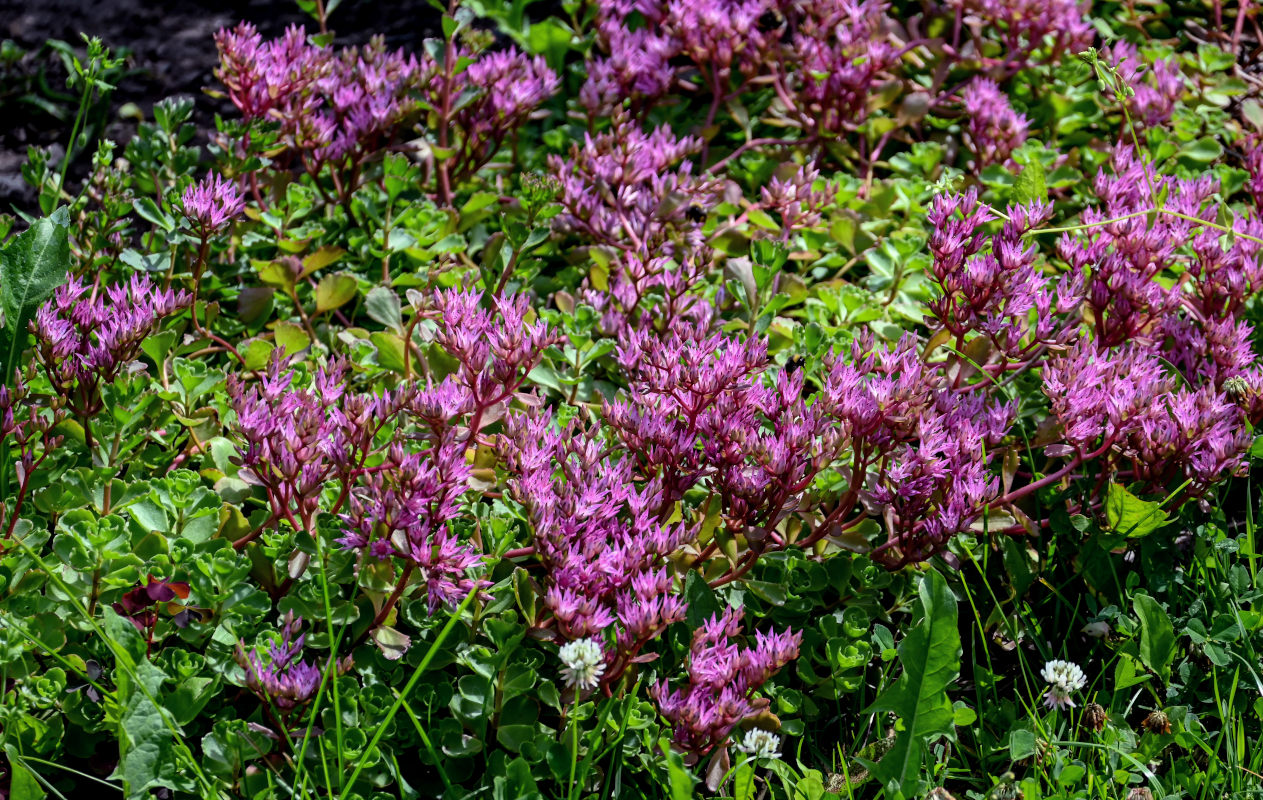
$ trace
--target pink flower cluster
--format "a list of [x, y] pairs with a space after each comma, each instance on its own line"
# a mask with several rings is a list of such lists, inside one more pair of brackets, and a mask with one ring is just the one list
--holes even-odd
[[962, 95], [966, 119], [966, 143], [977, 159], [977, 167], [982, 168], [993, 164], [1012, 165], [1011, 153], [1024, 143], [1028, 135], [1029, 123], [1025, 115], [1015, 112], [1010, 105], [1007, 95], [1002, 92], [994, 81], [984, 78], [976, 78], [967, 86]]
[[668, 681], [661, 681], [650, 690], [662, 713], [674, 726], [673, 742], [676, 746], [690, 753], [704, 755], [724, 742], [735, 725], [768, 703], [754, 700], [751, 695], [775, 673], [798, 656], [801, 633], [757, 632], [753, 646], [743, 647], [736, 639], [742, 634], [742, 609], [728, 609], [703, 624], [694, 632], [687, 669], [688, 683], [682, 688], [672, 689]]
[[187, 307], [191, 299], [187, 292], [161, 289], [146, 275], [133, 275], [130, 280], [103, 288], [89, 284], [74, 275], [54, 292], [53, 297], [37, 311], [30, 327], [36, 339], [36, 357], [55, 392], [66, 398], [69, 408], [79, 417], [91, 416], [100, 410], [100, 387], [113, 381], [134, 364], [143, 341], [158, 328], [163, 319]]
[[[939, 295], [930, 310], [957, 352], [969, 351], [975, 369], [998, 381], [1030, 369], [1040, 370], [1052, 414], [1060, 426], [1060, 441], [1044, 440], [1049, 456], [1071, 458], [1057, 477], [1091, 459], [1104, 458], [1113, 464], [1097, 468], [1125, 474], [1156, 492], [1170, 491], [1174, 482], [1188, 480], [1188, 494], [1196, 496], [1240, 467], [1249, 439], [1245, 422], [1260, 419], [1257, 392], [1261, 371], [1250, 346], [1251, 328], [1240, 316], [1243, 299], [1263, 286], [1259, 238], [1263, 225], [1255, 216], [1234, 220], [1239, 235], [1228, 240], [1200, 221], [1213, 221], [1218, 210], [1211, 202], [1217, 187], [1211, 179], [1183, 180], [1153, 175], [1126, 145], [1117, 148], [1110, 172], [1101, 171], [1094, 185], [1102, 206], [1084, 211], [1085, 232], [1061, 237], [1057, 252], [1072, 269], [1058, 280], [1047, 277], [1026, 234], [1048, 217], [1048, 208], [1010, 208], [1000, 232], [987, 238], [980, 230], [993, 215], [972, 195], [938, 199], [929, 217], [935, 228], [931, 243]], [[1155, 194], [1170, 212], [1150, 215]], [[1002, 499], [1010, 501], [1027, 491], [1020, 489]]]

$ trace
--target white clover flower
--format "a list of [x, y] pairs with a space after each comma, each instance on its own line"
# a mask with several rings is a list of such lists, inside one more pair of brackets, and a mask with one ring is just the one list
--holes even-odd
[[768, 731], [758, 728], [752, 728], [746, 732], [741, 741], [736, 744], [738, 750], [747, 754], [754, 758], [778, 758], [781, 741], [780, 737]]
[[559, 649], [559, 656], [565, 667], [561, 670], [568, 686], [583, 689], [595, 689], [605, 668], [603, 647], [597, 639], [589, 638], [571, 641]]
[[1045, 695], [1044, 703], [1049, 708], [1057, 708], [1062, 709], [1076, 707], [1071, 695], [1085, 687], [1087, 682], [1085, 675], [1078, 665], [1064, 660], [1054, 660], [1046, 663], [1042, 670], [1041, 675], [1049, 685]]

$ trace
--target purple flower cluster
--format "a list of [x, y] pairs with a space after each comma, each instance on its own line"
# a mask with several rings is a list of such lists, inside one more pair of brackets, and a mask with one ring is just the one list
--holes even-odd
[[1085, 0], [947, 0], [950, 5], [976, 33], [997, 33], [1006, 48], [1005, 58], [1000, 63], [1008, 74], [1012, 74], [1031, 64], [1054, 61], [1066, 52], [1076, 52], [1090, 45], [1094, 36], [1093, 29], [1085, 14], [1090, 3]]
[[626, 109], [638, 117], [680, 80], [697, 75], [699, 88], [711, 96], [710, 124], [723, 103], [759, 83], [774, 85], [779, 103], [778, 113], [812, 137], [833, 136], [855, 129], [867, 115], [866, 100], [875, 81], [896, 62], [899, 53], [882, 35], [888, 4], [882, 0], [826, 0], [820, 3], [797, 0], [641, 0], [609, 0], [597, 6], [597, 38], [602, 52], [587, 63], [588, 79], [579, 96], [591, 120]]
[[1041, 347], [1067, 342], [1074, 334], [1075, 315], [1085, 292], [1081, 273], [1071, 273], [1052, 286], [1036, 263], [1037, 247], [1023, 238], [1028, 231], [1050, 219], [1052, 204], [1009, 208], [1001, 232], [988, 239], [981, 228], [993, 218], [991, 210], [979, 203], [976, 189], [960, 195], [937, 197], [926, 217], [932, 227], [929, 246], [934, 259], [931, 272], [940, 294], [928, 303], [930, 313], [953, 338], [959, 351], [973, 332], [987, 337], [992, 348], [1007, 359], [995, 367], [988, 365], [983, 368], [994, 375], [1021, 365]]
[[977, 167], [982, 168], [993, 164], [1012, 165], [1011, 153], [1024, 143], [1028, 135], [1029, 123], [1025, 115], [1014, 111], [1007, 97], [993, 80], [985, 78], [975, 78], [961, 94], [967, 120], [966, 131], [966, 143], [977, 159]]
[[36, 339], [36, 357], [55, 392], [65, 399], [70, 410], [81, 418], [92, 416], [101, 409], [100, 387], [113, 381], [133, 366], [143, 341], [158, 328], [163, 319], [188, 306], [190, 298], [187, 292], [159, 289], [147, 275], [133, 275], [130, 280], [103, 288], [85, 283], [75, 275], [55, 291], [51, 299], [37, 311], [30, 327]]
[[[888, 540], [874, 551], [874, 557], [891, 567], [926, 560], [957, 534], [968, 530], [995, 497], [998, 486], [988, 470], [994, 452], [1012, 424], [1017, 405], [998, 401], [982, 389], [959, 385], [959, 374], [926, 364], [910, 336], [890, 348], [876, 347], [869, 338], [859, 337], [847, 359], [833, 358], [818, 404], [847, 434], [852, 463], [846, 474], [851, 488], [829, 509], [818, 535], [835, 535], [859, 523], [871, 513], [884, 521]], [[858, 502], [864, 505], [860, 514], [853, 515]]]
[[712, 256], [705, 244], [701, 222], [689, 209], [704, 211], [715, 202], [718, 184], [714, 179], [695, 175], [687, 157], [700, 149], [701, 141], [693, 137], [677, 138], [665, 125], [646, 134], [627, 117], [618, 117], [610, 131], [595, 136], [587, 135], [582, 145], [575, 144], [569, 159], [552, 158], [550, 164], [560, 177], [559, 201], [565, 210], [556, 225], [613, 254], [607, 288], [584, 296], [605, 315], [605, 327], [613, 333], [629, 321], [635, 323], [647, 304], [660, 306], [659, 313], [670, 319], [688, 309], [687, 290], [710, 268]]
[[391, 393], [379, 398], [347, 392], [346, 381], [347, 364], [338, 361], [316, 371], [308, 388], [297, 385], [298, 374], [287, 368], [279, 354], [274, 357], [267, 373], [248, 387], [237, 375], [229, 375], [229, 395], [237, 418], [231, 428], [239, 444], [241, 479], [266, 491], [273, 520], [287, 520], [296, 530], [309, 530], [320, 509], [320, 495], [336, 478], [348, 482], [352, 469], [364, 459], [394, 397]]
[[[1117, 148], [1110, 173], [1103, 170], [1094, 183], [1101, 207], [1084, 210], [1085, 231], [1061, 237], [1057, 252], [1071, 269], [1059, 279], [1049, 278], [1027, 233], [1048, 218], [1047, 208], [1010, 208], [999, 232], [988, 237], [982, 230], [993, 216], [972, 194], [937, 200], [931, 213], [933, 272], [940, 293], [929, 308], [957, 353], [970, 353], [970, 362], [948, 359], [957, 376], [980, 371], [994, 380], [1038, 368], [1061, 439], [1044, 441], [1048, 455], [1071, 459], [1059, 475], [1089, 460], [1104, 457], [1119, 471], [1157, 492], [1169, 491], [1172, 481], [1188, 480], [1195, 496], [1238, 468], [1249, 439], [1244, 422], [1261, 410], [1255, 400], [1260, 371], [1250, 345], [1251, 327], [1239, 318], [1243, 299], [1263, 286], [1257, 237], [1263, 227], [1254, 216], [1233, 220], [1234, 230], [1247, 235], [1226, 238], [1206, 224], [1220, 212], [1210, 201], [1218, 188], [1211, 179], [1180, 180], [1152, 175], [1128, 147]], [[1152, 213], [1155, 194], [1172, 213]], [[1000, 499], [1010, 503], [1030, 490], [1026, 486]]]
[[660, 486], [662, 510], [681, 499], [686, 491], [703, 481], [712, 485], [723, 507], [729, 529], [761, 543], [798, 498], [826, 458], [831, 438], [824, 435], [828, 422], [817, 408], [805, 402], [802, 374], [779, 372], [773, 380], [764, 380], [768, 362], [765, 343], [755, 336], [743, 341], [726, 334], [709, 332], [709, 321], [676, 323], [663, 335], [648, 331], [630, 331], [618, 348], [618, 361], [628, 380], [627, 395], [606, 405], [605, 416], [626, 450], [634, 456], [639, 471]]
[[514, 473], [513, 494], [526, 507], [534, 530], [534, 549], [547, 571], [545, 600], [562, 640], [603, 637], [616, 622], [603, 682], [615, 681], [648, 642], [660, 635], [668, 624], [683, 619], [684, 607], [665, 557], [689, 539], [689, 532], [680, 524], [665, 524], [661, 510], [661, 493], [656, 484], [640, 486], [631, 459], [612, 459], [599, 429], [574, 420], [558, 426], [548, 414], [515, 416], [509, 419], [507, 456]]
[[408, 118], [416, 104], [409, 97], [421, 72], [417, 59], [387, 50], [380, 37], [362, 48], [345, 48], [339, 51], [310, 43], [301, 28], [292, 27], [280, 38], [265, 41], [253, 26], [244, 22], [233, 29], [221, 29], [215, 36], [221, 60], [215, 74], [228, 90], [228, 96], [247, 121], [269, 120], [278, 122], [285, 142], [295, 150], [308, 170], [314, 172], [326, 164], [352, 167], [393, 137], [396, 128]]
[[434, 112], [442, 112], [445, 96], [450, 104], [464, 93], [473, 93], [473, 99], [461, 104], [451, 119], [460, 133], [459, 142], [448, 142], [459, 150], [450, 160], [455, 180], [467, 178], [490, 161], [503, 143], [529, 119], [533, 113], [559, 89], [560, 81], [541, 56], [529, 57], [513, 46], [501, 51], [478, 53], [471, 50], [458, 51], [457, 57], [472, 61], [466, 69], [448, 80], [442, 67], [427, 55], [420, 64], [423, 78], [420, 82], [424, 106]]
[[300, 633], [303, 621], [291, 613], [287, 614], [280, 632], [280, 639], [271, 643], [263, 655], [238, 644], [236, 659], [246, 672], [246, 685], [260, 700], [275, 708], [285, 720], [313, 700], [321, 681], [321, 672], [314, 663], [300, 660], [305, 643], [305, 634]]
[[222, 228], [242, 213], [244, 209], [244, 199], [233, 182], [215, 173], [210, 173], [201, 182], [188, 186], [182, 197], [183, 212], [187, 219], [200, 229], [201, 233], [205, 236]]
[[757, 632], [753, 646], [743, 647], [736, 639], [741, 635], [743, 610], [731, 608], [703, 623], [694, 633], [687, 668], [688, 684], [682, 688], [672, 689], [668, 681], [661, 681], [650, 690], [662, 713], [674, 725], [673, 743], [682, 750], [700, 756], [723, 744], [736, 724], [767, 704], [767, 700], [757, 701], [752, 696], [768, 679], [797, 656], [802, 633]]
[[1147, 65], [1136, 47], [1126, 42], [1119, 42], [1104, 50], [1102, 57], [1114, 66], [1123, 82], [1131, 89], [1133, 94], [1126, 100], [1133, 123], [1147, 127], [1161, 125], [1170, 120], [1175, 105], [1185, 90], [1184, 79], [1178, 64], [1178, 57], [1160, 58]]
[[790, 51], [783, 58], [781, 71], [790, 70], [783, 81], [794, 98], [789, 113], [808, 135], [831, 137], [853, 130], [866, 119], [869, 95], [882, 74], [894, 66], [900, 53], [882, 34], [890, 4], [882, 0], [782, 0], [782, 10], [792, 31]]
[[526, 322], [530, 302], [526, 295], [492, 297], [492, 309], [484, 307], [481, 292], [453, 290], [435, 292], [432, 311], [438, 319], [435, 339], [460, 365], [456, 372], [436, 388], [417, 397], [412, 404], [420, 416], [439, 422], [441, 415], [469, 414], [469, 437], [472, 441], [485, 425], [501, 417], [531, 371], [540, 362], [544, 349], [561, 341], [558, 336], [544, 321]]
[[344, 547], [365, 550], [376, 559], [401, 558], [410, 570], [419, 568], [425, 584], [430, 612], [435, 613], [441, 605], [456, 606], [479, 582], [468, 577], [468, 571], [482, 562], [482, 557], [467, 543], [459, 540], [448, 524], [461, 516], [460, 499], [466, 490], [470, 469], [465, 460], [465, 447], [448, 432], [444, 441], [429, 450], [409, 453], [400, 441], [391, 445], [382, 464], [372, 469], [351, 492], [348, 514], [343, 515], [344, 535], [338, 542]]

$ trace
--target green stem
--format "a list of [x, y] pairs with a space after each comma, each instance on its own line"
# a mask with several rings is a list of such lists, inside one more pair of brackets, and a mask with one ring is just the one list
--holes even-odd
[[340, 797], [344, 800], [348, 797], [365, 765], [376, 752], [381, 740], [406, 699], [428, 667], [451, 632], [478, 593], [477, 588], [473, 588], [449, 619], [419, 664], [383, 719], [378, 724], [376, 732], [370, 741], [356, 767], [346, 784]]

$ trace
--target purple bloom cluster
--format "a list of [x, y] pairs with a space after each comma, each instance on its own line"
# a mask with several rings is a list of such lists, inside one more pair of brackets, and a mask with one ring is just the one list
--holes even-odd
[[305, 642], [305, 634], [300, 633], [303, 621], [291, 613], [287, 614], [280, 632], [280, 639], [271, 643], [263, 655], [238, 644], [236, 657], [246, 674], [246, 685], [260, 700], [276, 709], [287, 720], [293, 712], [302, 708], [313, 699], [320, 685], [321, 673], [314, 663], [300, 660]]
[[953, 338], [959, 350], [970, 333], [984, 334], [994, 349], [1008, 360], [999, 367], [984, 367], [989, 372], [998, 373], [1021, 364], [1041, 347], [1066, 342], [1073, 336], [1077, 310], [1085, 292], [1081, 273], [1070, 273], [1053, 287], [1036, 264], [1037, 248], [1022, 237], [1051, 216], [1051, 204], [1009, 208], [1001, 232], [988, 239], [981, 228], [994, 217], [990, 210], [978, 202], [977, 191], [972, 189], [961, 195], [937, 197], [926, 217], [933, 228], [929, 244], [934, 259], [931, 272], [940, 294], [928, 304], [930, 313]]
[[424, 106], [434, 112], [442, 112], [444, 98], [460, 98], [463, 92], [474, 92], [473, 99], [462, 103], [451, 119], [460, 132], [459, 141], [448, 143], [459, 148], [451, 160], [453, 179], [467, 178], [490, 161], [502, 144], [529, 119], [540, 106], [557, 92], [561, 82], [542, 57], [529, 57], [513, 46], [504, 50], [481, 53], [466, 49], [457, 52], [457, 57], [472, 61], [466, 69], [448, 80], [440, 65], [427, 55], [421, 63], [422, 78], [420, 82]]
[[703, 623], [694, 633], [687, 667], [688, 683], [682, 688], [672, 689], [668, 681], [661, 681], [650, 690], [662, 713], [674, 726], [673, 742], [680, 749], [700, 757], [724, 742], [735, 725], [767, 703], [754, 700], [752, 696], [768, 679], [797, 656], [802, 633], [757, 632], [753, 647], [744, 647], [735, 640], [741, 635], [743, 610], [731, 608]]
[[[998, 486], [987, 470], [993, 454], [1016, 415], [1016, 404], [998, 402], [983, 389], [958, 385], [960, 375], [924, 363], [911, 336], [890, 348], [877, 347], [865, 336], [854, 343], [849, 359], [834, 358], [818, 403], [847, 433], [851, 455], [847, 494], [830, 508], [819, 533], [833, 535], [861, 522], [870, 512], [885, 521], [888, 541], [876, 549], [874, 557], [891, 567], [928, 559], [958, 533], [968, 530], [995, 497]], [[864, 504], [863, 512], [852, 517], [858, 503]]]
[[598, 428], [573, 420], [559, 427], [547, 413], [530, 417], [516, 416], [509, 418], [507, 457], [516, 475], [512, 485], [514, 496], [526, 506], [534, 531], [534, 549], [547, 570], [545, 601], [562, 640], [602, 637], [617, 622], [603, 682], [615, 681], [649, 641], [660, 635], [667, 625], [683, 619], [684, 607], [664, 558], [689, 539], [690, 533], [678, 524], [666, 524], [661, 513], [661, 493], [656, 484], [639, 486], [633, 463], [628, 459], [614, 460]]
[[[1154, 176], [1126, 145], [1115, 151], [1112, 172], [1101, 171], [1094, 184], [1102, 206], [1085, 210], [1082, 221], [1090, 226], [1078, 236], [1063, 235], [1057, 251], [1072, 269], [1059, 279], [1048, 278], [1026, 233], [1047, 219], [1047, 208], [1010, 208], [999, 232], [989, 237], [982, 231], [993, 215], [971, 194], [937, 200], [931, 213], [933, 273], [940, 292], [929, 308], [957, 352], [970, 352], [970, 371], [983, 371], [993, 380], [1030, 369], [1040, 369], [1053, 416], [1060, 427], [1060, 441], [1044, 440], [1048, 455], [1070, 457], [1067, 469], [1102, 456], [1154, 491], [1169, 490], [1172, 480], [1189, 480], [1191, 495], [1201, 494], [1224, 475], [1237, 470], [1249, 440], [1244, 422], [1261, 410], [1255, 398], [1260, 372], [1250, 345], [1251, 327], [1239, 318], [1243, 299], [1263, 286], [1259, 244], [1243, 236], [1226, 238], [1204, 224], [1220, 212], [1210, 202], [1218, 187], [1211, 179], [1185, 180]], [[1234, 229], [1255, 238], [1263, 227], [1254, 216], [1233, 220]], [[1169, 213], [1152, 215], [1152, 193], [1161, 196]], [[963, 360], [950, 366], [960, 377], [967, 368]], [[1001, 499], [1011, 501], [1029, 490], [1021, 488]]]
[[560, 341], [559, 336], [542, 321], [526, 322], [529, 304], [527, 295], [492, 297], [490, 310], [482, 305], [483, 295], [476, 291], [449, 290], [435, 292], [433, 306], [437, 321], [436, 340], [447, 353], [459, 361], [459, 369], [435, 389], [419, 395], [412, 407], [429, 409], [417, 413], [437, 423], [442, 414], [452, 415], [463, 412], [470, 414], [469, 439], [476, 437], [484, 425], [501, 417], [531, 371], [540, 362], [544, 349]]
[[229, 393], [237, 419], [231, 427], [239, 443], [241, 476], [245, 482], [265, 488], [274, 520], [288, 520], [295, 529], [308, 529], [320, 509], [320, 494], [336, 478], [349, 479], [350, 472], [370, 448], [385, 407], [395, 400], [391, 394], [378, 399], [347, 392], [345, 381], [347, 365], [339, 361], [316, 371], [308, 388], [297, 386], [297, 373], [286, 368], [279, 354], [274, 357], [267, 373], [249, 387], [237, 376], [229, 375]]
[[280, 38], [265, 41], [253, 26], [244, 22], [233, 29], [221, 29], [215, 36], [221, 60], [215, 74], [228, 90], [228, 96], [247, 121], [266, 119], [278, 122], [286, 143], [297, 151], [305, 166], [313, 172], [328, 163], [353, 166], [394, 136], [395, 129], [408, 118], [416, 103], [408, 99], [421, 72], [417, 59], [387, 50], [380, 37], [362, 48], [345, 48], [339, 51], [310, 43], [301, 28], [292, 27]]
[[898, 51], [881, 36], [889, 4], [880, 0], [827, 0], [818, 3], [799, 0], [638, 0], [610, 0], [597, 5], [598, 42], [603, 52], [589, 61], [580, 100], [591, 120], [628, 108], [635, 115], [647, 109], [681, 79], [692, 73], [712, 99], [711, 120], [725, 101], [759, 82], [775, 86], [782, 116], [812, 137], [835, 136], [854, 129], [867, 115], [866, 99], [875, 81], [897, 61]]
[[210, 173], [200, 182], [189, 186], [184, 193], [182, 199], [184, 215], [206, 235], [220, 229], [242, 213], [244, 209], [244, 199], [233, 182], [215, 173]]
[[565, 211], [557, 220], [557, 226], [613, 253], [608, 288], [585, 296], [605, 317], [605, 327], [613, 333], [629, 321], [635, 322], [645, 306], [660, 298], [659, 313], [671, 318], [688, 308], [687, 291], [710, 268], [712, 255], [705, 246], [701, 223], [689, 209], [707, 210], [715, 201], [719, 182], [696, 174], [686, 157], [700, 150], [701, 141], [693, 137], [677, 138], [665, 125], [646, 134], [627, 117], [618, 117], [611, 131], [595, 136], [587, 135], [582, 145], [575, 144], [569, 159], [552, 158], [551, 166], [559, 174], [561, 189], [559, 200]]
[[1156, 59], [1148, 66], [1135, 46], [1126, 42], [1117, 42], [1102, 53], [1103, 58], [1114, 66], [1122, 80], [1134, 92], [1127, 102], [1133, 123], [1147, 127], [1164, 124], [1172, 117], [1175, 104], [1184, 92], [1184, 79], [1180, 70], [1177, 56]]
[[977, 32], [998, 33], [1006, 49], [1005, 57], [1001, 63], [1010, 75], [1030, 64], [1053, 61], [1065, 52], [1076, 52], [1091, 44], [1095, 32], [1085, 15], [1090, 3], [1086, 0], [949, 0], [949, 5], [956, 8], [965, 23]]
[[985, 78], [975, 78], [961, 94], [967, 119], [966, 134], [966, 143], [977, 159], [978, 168], [994, 164], [1011, 165], [1011, 153], [1024, 143], [1028, 135], [1029, 123], [1025, 115], [1014, 111], [1007, 97], [993, 80]]
[[784, 82], [795, 97], [789, 113], [808, 135], [835, 136], [854, 129], [867, 118], [867, 104], [870, 93], [878, 79], [898, 61], [899, 51], [882, 35], [890, 4], [881, 0], [782, 0], [782, 11], [792, 31], [790, 50], [784, 57], [781, 69], [793, 69]]
[[470, 469], [466, 463], [464, 445], [454, 439], [450, 431], [433, 450], [409, 453], [399, 441], [391, 445], [382, 464], [363, 477], [350, 496], [349, 512], [343, 516], [344, 534], [338, 543], [347, 548], [364, 549], [376, 559], [399, 558], [420, 571], [426, 587], [430, 612], [434, 614], [443, 603], [452, 608], [480, 583], [468, 577], [469, 570], [482, 562], [482, 557], [467, 543], [461, 542], [448, 524], [462, 515], [459, 501], [466, 490]]
[[36, 357], [54, 390], [66, 400], [69, 408], [80, 418], [90, 416], [100, 411], [100, 387], [113, 381], [132, 367], [144, 340], [157, 329], [163, 319], [188, 306], [190, 298], [187, 292], [159, 289], [147, 275], [133, 275], [130, 280], [104, 288], [89, 284], [74, 276], [56, 290], [50, 300], [37, 311], [30, 327], [36, 339]]

